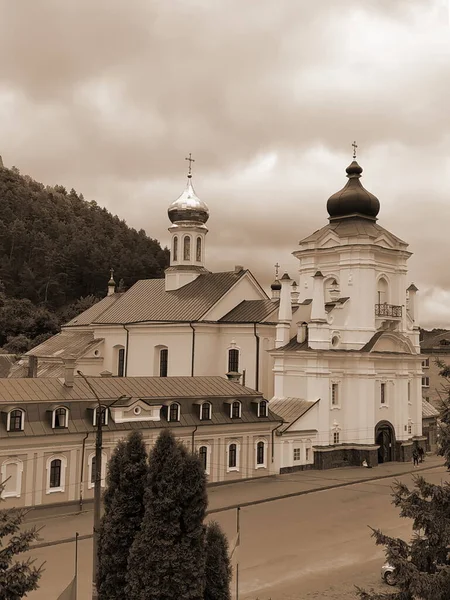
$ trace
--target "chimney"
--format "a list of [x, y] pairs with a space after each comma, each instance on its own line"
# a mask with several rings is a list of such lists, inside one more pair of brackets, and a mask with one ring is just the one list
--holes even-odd
[[75, 369], [76, 361], [75, 357], [71, 356], [64, 359], [64, 385], [70, 388], [74, 386], [74, 373]]
[[416, 296], [418, 289], [412, 282], [407, 290], [408, 294], [407, 307], [408, 312], [411, 318], [417, 325], [418, 319], [418, 314]]
[[106, 370], [99, 373], [102, 378], [111, 377], [113, 376], [111, 371]]
[[291, 286], [291, 302], [292, 306], [298, 306], [299, 304], [299, 297], [300, 293], [298, 290], [298, 286], [295, 280], [294, 280]]
[[28, 372], [27, 377], [30, 378], [35, 378], [37, 377], [38, 357], [33, 355], [29, 355], [28, 358]]
[[325, 302], [324, 291], [324, 287], [323, 282], [324, 278], [323, 274], [318, 270], [313, 277], [313, 296], [311, 314], [311, 321], [326, 321]]
[[234, 273], [237, 274], [241, 273], [244, 269], [245, 268], [241, 265], [236, 265], [234, 268]]

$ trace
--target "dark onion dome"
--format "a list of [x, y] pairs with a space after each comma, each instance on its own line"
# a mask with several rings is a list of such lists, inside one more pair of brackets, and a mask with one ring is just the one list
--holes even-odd
[[360, 181], [361, 174], [363, 170], [357, 162], [354, 160], [346, 169], [347, 175], [349, 180], [343, 189], [335, 193], [328, 199], [327, 208], [330, 217], [330, 221], [348, 217], [360, 217], [372, 220], [375, 220], [380, 208], [380, 204], [378, 199], [364, 188]]
[[209, 210], [207, 205], [197, 197], [193, 188], [191, 178], [189, 174], [186, 188], [179, 198], [170, 205], [168, 209], [168, 215], [171, 222], [174, 223], [181, 221], [197, 222], [202, 224], [206, 223], [209, 217]]
[[275, 279], [273, 283], [271, 285], [271, 290], [273, 291], [277, 291], [281, 290], [281, 286], [282, 288], [280, 281], [277, 279]]

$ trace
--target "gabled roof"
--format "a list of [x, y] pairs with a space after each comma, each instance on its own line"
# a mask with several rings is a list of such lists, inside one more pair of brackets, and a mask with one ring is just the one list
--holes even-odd
[[4, 378], [8, 377], [12, 367], [13, 367], [17, 360], [16, 354], [0, 354], [0, 378]]
[[315, 405], [320, 400], [310, 401], [292, 397], [287, 397], [285, 398], [273, 398], [269, 403], [269, 407], [272, 412], [283, 419], [284, 423], [277, 431], [284, 432], [296, 421]]
[[77, 358], [84, 355], [89, 350], [102, 341], [101, 339], [95, 339], [93, 332], [68, 332], [64, 331], [53, 336], [41, 344], [30, 350], [24, 355], [28, 356], [31, 355], [43, 358], [66, 358], [70, 356]]
[[[261, 393], [219, 376], [190, 377], [184, 376], [163, 378], [159, 377], [90, 377], [89, 381], [101, 399], [109, 400], [117, 398], [122, 395], [129, 397], [150, 399], [169, 398], [234, 397], [261, 397]], [[73, 387], [66, 387], [63, 381], [57, 378], [40, 378], [0, 379], [0, 403], [20, 403], [25, 402], [86, 400], [95, 401], [95, 396], [81, 377], [75, 377]]]
[[426, 332], [426, 336], [420, 343], [421, 351], [426, 353], [428, 351], [434, 350], [436, 354], [441, 351], [444, 353], [449, 353], [450, 349], [450, 340], [450, 331], [447, 330], [433, 335], [432, 336], [431, 332]]
[[94, 321], [104, 312], [112, 306], [122, 295], [122, 293], [114, 293], [114, 294], [107, 296], [68, 322], [65, 326], [83, 326], [90, 325]]
[[[64, 376], [65, 368], [63, 361], [60, 361], [40, 359], [37, 365], [37, 377], [49, 377], [56, 378]], [[20, 359], [12, 368], [8, 376], [10, 378], [28, 378], [28, 360]]]
[[428, 418], [439, 417], [440, 414], [438, 410], [434, 407], [427, 401], [424, 399], [422, 399], [422, 418]]
[[[241, 323], [259, 323], [263, 322], [273, 313], [277, 311], [279, 304], [279, 300], [275, 301], [268, 299], [264, 299], [260, 300], [244, 300], [223, 317], [222, 317], [219, 322]], [[273, 322], [277, 321], [276, 315], [272, 320]]]
[[119, 298], [112, 306], [97, 317], [93, 322], [100, 324], [121, 324], [154, 321], [159, 322], [170, 321], [187, 322], [200, 320], [237, 282], [249, 272], [245, 269], [238, 272], [202, 273], [192, 282], [176, 290], [165, 291], [165, 279], [156, 279], [140, 280]]

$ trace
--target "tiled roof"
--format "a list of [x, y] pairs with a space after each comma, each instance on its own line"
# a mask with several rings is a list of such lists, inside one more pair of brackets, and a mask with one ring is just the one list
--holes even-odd
[[[198, 398], [211, 396], [232, 397], [260, 397], [261, 393], [219, 376], [191, 377], [180, 376], [163, 378], [157, 377], [90, 377], [89, 381], [100, 398], [107, 400], [114, 399], [122, 395], [138, 398], [154, 399], [167, 398]], [[6, 379], [0, 380], [0, 403], [23, 402], [87, 400], [95, 400], [95, 396], [81, 377], [74, 377], [74, 387], [66, 387], [61, 379], [55, 378], [38, 378]]]
[[192, 282], [176, 290], [165, 291], [165, 279], [158, 279], [140, 280], [135, 284], [114, 303], [112, 307], [103, 312], [94, 322], [101, 324], [121, 324], [151, 321], [193, 321], [200, 320], [206, 312], [212, 308], [224, 294], [232, 288], [248, 271], [243, 270], [237, 273], [233, 272], [211, 273], [201, 274]]
[[277, 351], [289, 351], [306, 350], [310, 350], [309, 346], [307, 341], [301, 342], [301, 343], [297, 341], [297, 337], [295, 335], [285, 346], [278, 348], [274, 349]]
[[101, 339], [94, 339], [94, 332], [66, 332], [64, 331], [53, 336], [36, 347], [28, 351], [25, 355], [27, 356], [31, 355], [39, 357], [56, 358], [63, 358], [71, 355], [77, 358], [84, 355], [90, 349], [102, 341]]
[[0, 378], [6, 378], [9, 374], [11, 369], [16, 362], [17, 358], [15, 354], [0, 354]]
[[450, 350], [450, 344], [442, 343], [443, 342], [450, 341], [450, 331], [445, 331], [437, 334], [431, 335], [430, 336], [431, 332], [425, 332], [428, 334], [420, 343], [421, 351], [425, 353], [428, 351], [434, 350], [435, 352], [442, 351], [447, 354]]
[[[42, 359], [38, 360], [37, 369], [37, 377], [50, 377], [54, 378], [63, 377], [65, 369], [63, 361], [56, 360], [48, 360]], [[12, 368], [8, 376], [10, 378], [28, 378], [28, 360], [20, 359]]]
[[83, 326], [90, 325], [94, 321], [104, 312], [112, 306], [123, 294], [121, 293], [116, 293], [109, 296], [107, 296], [68, 322], [65, 326]]
[[[241, 323], [258, 323], [266, 321], [271, 314], [277, 311], [279, 305], [279, 301], [273, 301], [269, 299], [265, 299], [261, 300], [244, 300], [223, 317], [222, 317], [219, 322]], [[272, 319], [268, 320], [275, 322], [277, 319], [275, 314]]]
[[302, 240], [298, 243], [302, 244], [316, 241], [321, 238], [326, 231], [332, 231], [341, 238], [344, 238], [358, 236], [367, 236], [375, 239], [384, 233], [389, 237], [394, 238], [399, 244], [407, 245], [405, 242], [376, 223], [365, 219], [353, 218], [355, 219], [345, 219], [337, 221], [333, 221]]
[[269, 403], [269, 407], [272, 412], [283, 419], [284, 423], [278, 430], [282, 432], [287, 430], [286, 429], [302, 416], [320, 400], [313, 401], [309, 401], [297, 398], [289, 397], [284, 398], [273, 398]]
[[422, 399], [422, 418], [427, 418], [438, 417], [440, 413], [439, 412], [436, 408], [432, 406], [429, 402], [424, 399]]

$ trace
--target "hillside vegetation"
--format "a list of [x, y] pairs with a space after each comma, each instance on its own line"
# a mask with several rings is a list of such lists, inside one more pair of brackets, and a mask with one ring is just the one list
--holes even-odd
[[121, 288], [126, 289], [139, 279], [162, 277], [169, 260], [168, 249], [162, 249], [158, 241], [148, 237], [144, 230], [137, 231], [93, 201], [88, 202], [73, 189], [69, 192], [62, 186], [45, 186], [28, 176], [22, 176], [16, 168], [8, 169], [0, 167], [0, 346], [11, 352], [23, 352], [59, 330], [61, 324], [106, 294], [110, 268], [114, 268], [116, 281], [120, 281]]

